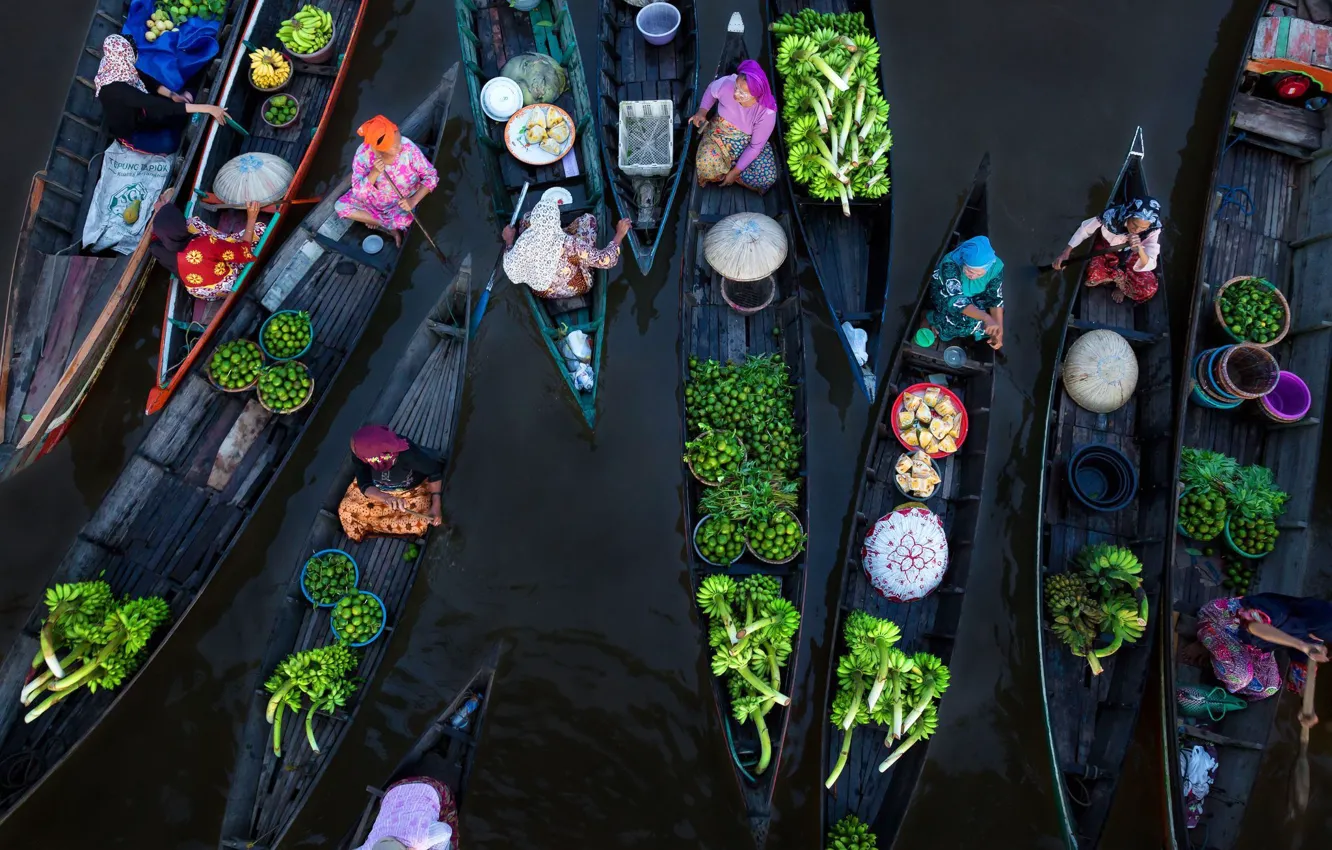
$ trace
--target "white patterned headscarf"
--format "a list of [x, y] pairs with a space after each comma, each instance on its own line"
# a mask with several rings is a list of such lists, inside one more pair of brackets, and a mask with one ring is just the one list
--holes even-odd
[[102, 88], [106, 85], [117, 82], [127, 83], [140, 91], [148, 93], [136, 69], [136, 52], [132, 44], [120, 34], [106, 36], [102, 46], [102, 57], [94, 80], [95, 96], [99, 95]]
[[545, 292], [553, 286], [563, 258], [566, 235], [562, 228], [559, 206], [552, 197], [543, 197], [527, 216], [529, 226], [516, 240], [513, 248], [506, 252], [503, 259], [504, 272], [514, 284], [525, 284], [538, 293]]

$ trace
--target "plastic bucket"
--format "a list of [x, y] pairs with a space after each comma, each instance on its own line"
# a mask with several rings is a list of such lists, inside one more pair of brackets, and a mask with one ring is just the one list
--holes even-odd
[[1089, 445], [1077, 449], [1070, 458], [1067, 465], [1067, 473], [1070, 489], [1077, 500], [1085, 506], [1095, 511], [1112, 512], [1123, 509], [1135, 498], [1138, 487], [1137, 470], [1123, 453], [1113, 447], [1105, 445]]
[[681, 14], [675, 6], [666, 2], [654, 2], [642, 8], [637, 14], [635, 20], [637, 29], [649, 44], [660, 46], [670, 43], [674, 38], [681, 22]]
[[[699, 559], [708, 564], [713, 566], [724, 567], [737, 562], [745, 553], [747, 546], [742, 545], [741, 550], [732, 560], [725, 564], [714, 562], [707, 558], [698, 547], [698, 535], [704, 523], [712, 517], [711, 513], [701, 518], [696, 525], [691, 537], [695, 552]], [[743, 534], [743, 529], [738, 530]]]
[[1200, 406], [1212, 409], [1224, 410], [1233, 409], [1239, 406], [1243, 400], [1226, 394], [1224, 398], [1218, 396], [1217, 391], [1205, 389], [1210, 386], [1210, 382], [1205, 376], [1213, 354], [1205, 350], [1195, 357], [1193, 367], [1191, 398]]
[[1275, 420], [1285, 422], [1293, 422], [1302, 419], [1308, 412], [1311, 406], [1311, 393], [1304, 381], [1292, 372], [1283, 371], [1278, 374], [1276, 385], [1271, 392], [1259, 400], [1260, 406], [1265, 414]]
[[319, 608], [332, 608], [338, 600], [327, 603], [316, 603], [306, 587], [305, 579], [309, 565], [315, 559], [326, 554], [340, 554], [347, 558], [353, 566], [353, 589], [358, 588], [360, 575], [359, 566], [354, 557], [341, 549], [327, 549], [316, 552], [308, 558], [302, 568], [300, 576], [300, 588], [302, 593], [309, 602]]

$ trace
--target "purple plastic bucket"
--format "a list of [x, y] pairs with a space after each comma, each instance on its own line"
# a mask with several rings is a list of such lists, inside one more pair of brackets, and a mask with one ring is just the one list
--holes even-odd
[[1291, 422], [1300, 420], [1307, 414], [1311, 406], [1311, 394], [1305, 382], [1292, 372], [1282, 371], [1278, 375], [1276, 385], [1270, 393], [1260, 399], [1264, 412], [1276, 420]]

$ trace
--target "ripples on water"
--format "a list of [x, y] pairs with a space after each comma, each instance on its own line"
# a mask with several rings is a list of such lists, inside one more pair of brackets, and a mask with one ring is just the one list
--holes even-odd
[[[445, 497], [452, 532], [431, 547], [402, 629], [351, 735], [293, 833], [292, 846], [329, 846], [350, 826], [368, 784], [379, 781], [494, 639], [508, 643], [465, 816], [467, 848], [746, 847], [748, 836], [709, 695], [685, 569], [677, 418], [676, 236], [668, 235], [651, 278], [623, 264], [610, 285], [610, 328], [596, 438], [584, 432], [518, 298], [502, 280], [474, 354], [456, 463]], [[991, 236], [1007, 264], [1010, 332], [988, 458], [990, 506], [981, 538], [996, 542], [974, 571], [945, 714], [898, 847], [1005, 847], [1057, 847], [1032, 628], [1041, 429], [1071, 276], [1036, 278], [1028, 260], [1045, 261], [1080, 220], [1101, 206], [1136, 123], [1145, 126], [1149, 178], [1169, 212], [1166, 264], [1176, 329], [1182, 326], [1219, 122], [1256, 3], [1130, 1], [1102, 8], [1028, 0], [998, 4], [968, 0], [940, 9], [930, 4], [877, 3], [893, 112], [897, 216], [892, 291], [900, 324], [884, 332], [893, 341], [982, 153], [992, 152]], [[2, 846], [171, 848], [214, 848], [245, 705], [272, 611], [350, 436], [422, 312], [450, 277], [417, 242], [323, 411], [242, 541], [168, 648], [77, 756], [5, 826]], [[817, 798], [827, 636], [846, 518], [869, 411], [854, 390], [820, 300], [808, 297], [813, 544], [802, 663], [777, 799], [772, 849], [820, 847]], [[30, 474], [0, 487], [5, 568], [0, 571], [0, 640], [7, 646], [69, 542], [139, 439], [164, 285], [150, 291], [68, 441]], [[324, 187], [351, 155], [353, 127], [373, 112], [404, 113], [458, 55], [451, 2], [376, 2], [315, 173]], [[0, 159], [0, 228], [15, 232], [31, 173], [42, 166], [91, 0], [50, 0], [7, 8], [11, 68], [23, 70], [0, 95], [10, 122]], [[482, 280], [498, 251], [460, 86], [442, 188], [423, 207], [423, 217], [449, 256], [472, 252]], [[1127, 769], [1131, 772], [1107, 845], [1150, 847], [1159, 843], [1158, 746], [1148, 728]], [[712, 67], [731, 10], [745, 13], [751, 50], [762, 50], [759, 1], [703, 4], [701, 67]], [[1280, 811], [1294, 734], [1288, 729], [1269, 760], [1270, 812]], [[1285, 846], [1327, 846], [1332, 826], [1313, 813]], [[575, 0], [585, 59], [594, 64], [595, 3]], [[1332, 788], [1326, 735], [1315, 735], [1314, 786]]]

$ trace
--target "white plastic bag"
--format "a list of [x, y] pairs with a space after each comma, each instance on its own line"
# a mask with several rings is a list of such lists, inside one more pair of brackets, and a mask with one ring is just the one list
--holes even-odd
[[[83, 230], [83, 246], [94, 251], [113, 249], [120, 254], [130, 254], [135, 250], [152, 216], [152, 207], [165, 187], [170, 175], [172, 157], [165, 155], [147, 154], [131, 150], [114, 140], [105, 153], [99, 180], [95, 189]], [[125, 214], [137, 202], [137, 217], [132, 223], [126, 221]]]
[[565, 360], [575, 387], [579, 392], [591, 392], [595, 385], [595, 375], [591, 365], [593, 354], [590, 338], [579, 329], [568, 334], [559, 342], [558, 349]]
[[865, 330], [854, 327], [850, 322], [844, 322], [841, 327], [848, 340], [858, 364], [863, 367], [868, 361], [867, 345], [868, 334]]

